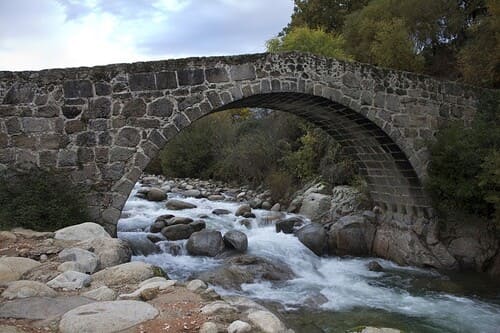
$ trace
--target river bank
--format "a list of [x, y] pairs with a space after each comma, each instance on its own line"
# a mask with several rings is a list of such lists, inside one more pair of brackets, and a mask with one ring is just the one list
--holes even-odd
[[[298, 332], [311, 332], [311, 321], [322, 330], [328, 332], [341, 332], [359, 326], [368, 325], [393, 327], [410, 332], [493, 332], [500, 326], [499, 317], [500, 311], [498, 283], [484, 274], [475, 275], [473, 281], [466, 282], [458, 273], [447, 275], [432, 269], [426, 269], [398, 265], [390, 261], [369, 257], [329, 256], [319, 256], [306, 246], [294, 234], [276, 233], [276, 223], [286, 219], [297, 218], [310, 226], [310, 219], [282, 211], [262, 209], [250, 209], [254, 217], [246, 218], [235, 214], [245, 201], [251, 202], [252, 198], [238, 199], [239, 189], [228, 194], [222, 191], [223, 195], [217, 199], [201, 196], [197, 198], [185, 194], [197, 189], [186, 180], [163, 180], [157, 184], [137, 184], [124, 208], [123, 217], [119, 223], [119, 237], [151, 237], [150, 227], [159, 216], [170, 215], [195, 220], [204, 219], [206, 229], [222, 232], [221, 237], [231, 230], [242, 232], [247, 236], [248, 247], [244, 254], [264, 259], [291, 270], [293, 277], [266, 279], [266, 274], [248, 276], [243, 273], [257, 266], [241, 265], [241, 261], [231, 262], [234, 253], [221, 252], [212, 257], [190, 255], [186, 247], [187, 239], [174, 241], [163, 239], [156, 242], [161, 252], [134, 256], [133, 260], [145, 261], [163, 267], [180, 279], [197, 277], [207, 279], [221, 295], [241, 295], [271, 306], [280, 316]], [[145, 187], [168, 188], [162, 201], [149, 201], [144, 199], [146, 191]], [[197, 207], [182, 210], [171, 210], [164, 204], [170, 200], [180, 200]], [[226, 274], [242, 284], [230, 284], [231, 279], [210, 280], [214, 276], [209, 273]], [[381, 267], [381, 271], [374, 271], [369, 268], [374, 261]], [[159, 238], [162, 233], [152, 233]], [[171, 252], [172, 244], [176, 250]]]

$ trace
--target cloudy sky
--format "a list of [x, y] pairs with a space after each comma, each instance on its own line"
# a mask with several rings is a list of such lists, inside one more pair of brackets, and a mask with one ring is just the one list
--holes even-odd
[[278, 33], [289, 21], [293, 8], [293, 0], [0, 0], [0, 70], [34, 70], [47, 68], [94, 65], [196, 56], [223, 55], [262, 52], [265, 48], [265, 41]]

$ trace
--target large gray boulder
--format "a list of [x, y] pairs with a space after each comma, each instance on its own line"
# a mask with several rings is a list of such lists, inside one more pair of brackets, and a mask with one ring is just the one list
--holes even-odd
[[20, 257], [0, 257], [0, 284], [7, 282], [14, 281], [20, 279], [23, 274], [28, 271], [41, 265], [40, 262], [31, 259]]
[[166, 193], [162, 190], [158, 188], [152, 188], [147, 191], [146, 198], [147, 200], [152, 201], [156, 201], [156, 202], [165, 200], [167, 197]]
[[308, 248], [317, 255], [320, 256], [324, 254], [327, 244], [327, 234], [323, 225], [318, 223], [312, 223], [306, 225], [300, 229], [296, 231], [295, 235], [296, 235], [301, 242]]
[[18, 298], [26, 298], [40, 296], [53, 297], [57, 296], [57, 292], [43, 283], [35, 281], [21, 280], [18, 281], [10, 282], [6, 290], [2, 293], [2, 297], [10, 300]]
[[84, 273], [73, 271], [67, 271], [62, 273], [53, 279], [47, 282], [47, 286], [58, 289], [69, 290], [77, 290], [89, 286], [92, 279], [90, 275]]
[[328, 232], [328, 250], [329, 254], [338, 255], [367, 255], [371, 253], [373, 241], [375, 235], [376, 227], [362, 216], [354, 215], [341, 217], [337, 222], [330, 225]]
[[82, 305], [94, 302], [93, 300], [79, 296], [64, 296], [60, 297], [34, 297], [17, 299], [11, 300], [13, 301], [0, 302], [0, 318], [9, 318], [35, 320], [45, 320], [50, 321], [58, 318], [65, 313], [73, 309]]
[[171, 199], [166, 202], [166, 208], [170, 209], [171, 210], [177, 210], [192, 209], [197, 207], [196, 205], [183, 201], [175, 199]]
[[244, 252], [247, 250], [248, 246], [248, 239], [245, 233], [235, 230], [230, 230], [224, 234], [223, 239], [225, 246], [229, 249], [233, 249], [239, 252]]
[[312, 192], [304, 195], [299, 213], [309, 218], [312, 222], [321, 223], [325, 221], [329, 221], [329, 217], [332, 197], [329, 195], [318, 193]]
[[188, 253], [192, 255], [203, 256], [208, 256], [213, 257], [222, 252], [224, 248], [224, 244], [222, 236], [219, 231], [205, 229], [201, 231], [195, 232], [189, 237], [187, 244], [187, 249]]
[[128, 284], [134, 284], [139, 283], [154, 276], [155, 275], [153, 266], [143, 262], [135, 261], [111, 267], [109, 267], [94, 274], [92, 276], [93, 285], [97, 285], [116, 286]]
[[136, 234], [138, 233], [130, 233], [124, 232], [119, 234], [119, 238], [126, 240], [129, 244], [133, 255], [141, 255], [146, 256], [152, 254], [160, 253], [161, 249], [147, 237], [147, 235], [142, 233]]
[[79, 241], [98, 238], [112, 238], [101, 225], [91, 222], [86, 222], [80, 224], [67, 227], [56, 231], [54, 238], [62, 240], [74, 240]]
[[99, 257], [99, 263], [98, 270], [128, 262], [130, 261], [132, 253], [130, 246], [130, 244], [123, 240], [114, 238], [97, 238], [84, 241], [77, 244], [75, 246], [85, 249], [94, 253]]
[[330, 214], [331, 219], [335, 220], [340, 217], [355, 214], [361, 213], [365, 209], [369, 209], [368, 200], [364, 194], [354, 187], [350, 186], [337, 186], [332, 189], [332, 196]]
[[163, 236], [164, 236], [169, 240], [175, 241], [176, 240], [188, 239], [195, 231], [193, 227], [191, 225], [187, 224], [177, 224], [175, 225], [168, 226], [164, 228], [163, 228], [161, 232]]
[[243, 215], [247, 214], [251, 213], [252, 209], [251, 209], [250, 205], [246, 204], [239, 206], [235, 212], [235, 215], [238, 216], [245, 216]]
[[138, 301], [107, 301], [84, 305], [76, 308], [64, 314], [59, 325], [59, 330], [61, 333], [88, 332], [118, 332], [130, 328], [143, 322], [155, 318], [159, 312], [151, 305], [147, 303]]
[[286, 234], [292, 234], [295, 230], [295, 229], [304, 225], [304, 221], [301, 218], [297, 217], [291, 217], [289, 218], [277, 221], [275, 225], [276, 231], [277, 233], [282, 232]]
[[248, 318], [252, 323], [255, 326], [261, 331], [265, 333], [286, 333], [287, 329], [283, 322], [275, 315], [268, 311], [259, 310], [255, 310], [248, 314]]
[[295, 276], [289, 267], [281, 263], [250, 255], [240, 255], [238, 256], [229, 258], [224, 261], [224, 264], [214, 269], [199, 274], [197, 278], [211, 284], [221, 286], [228, 289], [241, 289], [241, 284], [254, 282], [263, 280], [270, 281], [287, 281]]
[[90, 274], [95, 272], [99, 264], [99, 259], [97, 255], [89, 251], [79, 248], [69, 248], [61, 251], [58, 256], [60, 260], [64, 262], [71, 261], [75, 262], [82, 268], [77, 271], [85, 273]]

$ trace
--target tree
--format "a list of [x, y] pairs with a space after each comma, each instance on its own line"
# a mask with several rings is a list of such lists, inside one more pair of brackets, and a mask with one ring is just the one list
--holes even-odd
[[492, 0], [487, 2], [488, 14], [468, 29], [467, 33], [469, 37], [463, 48], [459, 51], [458, 56], [459, 69], [462, 74], [465, 81], [472, 84], [496, 88], [500, 88], [500, 2]]
[[291, 21], [283, 31], [282, 35], [286, 34], [295, 28], [302, 27], [307, 27], [311, 29], [322, 29], [327, 32], [332, 33], [341, 33], [346, 15], [361, 8], [367, 4], [369, 0], [294, 0], [294, 11], [291, 18]]
[[287, 51], [297, 51], [308, 52], [333, 58], [347, 60], [352, 58], [344, 52], [344, 45], [345, 41], [341, 35], [335, 35], [320, 29], [312, 29], [305, 27], [299, 27], [293, 29], [283, 37], [277, 37], [268, 41], [267, 44], [267, 48], [269, 52]]

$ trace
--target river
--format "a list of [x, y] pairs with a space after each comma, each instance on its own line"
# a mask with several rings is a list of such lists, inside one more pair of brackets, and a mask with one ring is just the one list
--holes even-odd
[[[239, 218], [232, 214], [224, 215], [211, 214], [213, 210], [219, 208], [234, 212], [240, 204], [233, 202], [219, 202], [193, 198], [182, 198], [182, 200], [195, 204], [198, 208], [179, 211], [171, 211], [165, 208], [165, 202], [151, 202], [134, 196], [141, 185], [137, 184], [129, 197], [118, 225], [118, 236], [128, 233], [128, 237], [144, 233], [157, 216], [168, 214], [196, 219], [203, 214], [208, 228], [224, 232], [233, 229], [245, 232], [248, 238], [248, 253], [254, 255], [286, 263], [295, 272], [296, 278], [280, 283], [258, 282], [242, 285], [242, 291], [214, 288], [221, 294], [241, 294], [255, 299], [277, 311], [288, 326], [298, 333], [331, 332], [343, 332], [358, 326], [392, 327], [409, 332], [473, 332], [500, 333], [500, 284], [478, 275], [445, 275], [433, 270], [399, 266], [389, 261], [376, 259], [383, 268], [383, 272], [369, 271], [366, 264], [375, 258], [337, 257], [318, 257], [308, 249], [294, 236], [275, 232], [274, 225], [260, 226], [255, 222], [250, 230], [236, 222]], [[176, 256], [166, 253], [143, 256], [134, 256], [132, 260], [140, 260], [160, 266], [174, 279], [187, 279], [195, 274], [220, 265], [222, 261], [213, 258], [189, 256], [184, 249], [185, 241], [176, 241], [181, 247], [181, 253]], [[256, 222], [265, 218], [267, 212], [263, 210], [253, 210], [257, 217]], [[178, 196], [169, 192], [170, 198]]]

